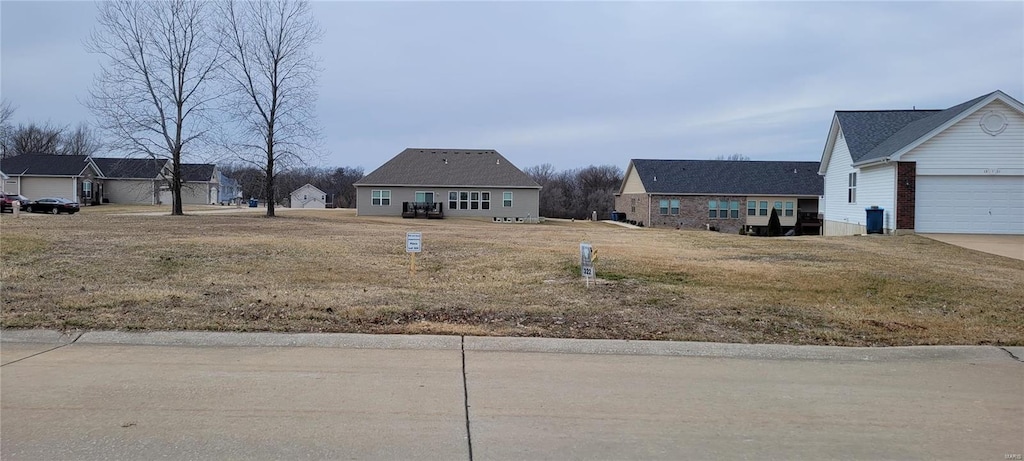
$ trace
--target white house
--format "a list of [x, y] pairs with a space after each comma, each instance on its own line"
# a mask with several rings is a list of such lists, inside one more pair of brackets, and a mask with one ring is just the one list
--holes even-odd
[[1024, 234], [1024, 104], [1000, 91], [996, 91], [943, 110], [835, 111], [818, 172], [824, 176], [824, 235], [852, 235], [866, 232], [866, 208], [876, 206], [883, 209], [883, 230], [887, 233], [914, 233]]
[[313, 185], [308, 183], [292, 192], [290, 196], [290, 208], [326, 208], [326, 193]]

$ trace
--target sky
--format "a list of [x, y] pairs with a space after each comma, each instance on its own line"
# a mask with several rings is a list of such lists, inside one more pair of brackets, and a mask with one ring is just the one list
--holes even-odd
[[[608, 164], [625, 168], [631, 158], [704, 159], [740, 154], [755, 160], [820, 160], [834, 110], [943, 109], [998, 89], [1021, 101], [1024, 96], [1024, 2], [469, 2], [318, 2], [311, 5], [326, 34], [315, 48], [322, 70], [318, 80], [317, 122], [323, 134], [319, 156], [309, 162], [316, 167], [361, 167], [368, 173], [407, 147], [496, 149], [520, 168], [549, 163], [558, 170]], [[95, 25], [96, 3], [0, 1], [0, 96], [17, 108], [13, 121], [73, 125], [96, 122], [84, 103], [102, 61], [82, 45]]]

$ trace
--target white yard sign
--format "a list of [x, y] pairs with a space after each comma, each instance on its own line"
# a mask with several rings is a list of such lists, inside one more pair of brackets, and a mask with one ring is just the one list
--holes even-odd
[[594, 251], [589, 243], [580, 243], [580, 259], [581, 275], [587, 280], [588, 286], [590, 278], [595, 278], [596, 274], [593, 265], [593, 261]]
[[407, 253], [420, 253], [422, 250], [422, 232], [407, 232], [406, 247]]

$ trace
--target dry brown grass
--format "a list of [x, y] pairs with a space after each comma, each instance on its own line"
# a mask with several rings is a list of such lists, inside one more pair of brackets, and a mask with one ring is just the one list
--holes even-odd
[[[860, 345], [957, 344], [1024, 345], [1024, 262], [953, 247], [921, 237], [757, 238], [708, 232], [623, 228], [609, 224], [550, 222], [540, 225], [506, 225], [470, 220], [431, 221], [357, 217], [349, 210], [281, 210], [279, 219], [265, 219], [252, 212], [171, 217], [123, 213], [163, 209], [104, 207], [85, 208], [78, 216], [0, 216], [1, 326], [12, 328], [199, 330], [319, 332], [422, 333]], [[590, 240], [598, 251], [598, 284], [587, 289], [578, 275], [578, 242]], [[411, 277], [403, 237], [410, 229], [424, 232], [424, 252], [417, 259], [418, 272]]]

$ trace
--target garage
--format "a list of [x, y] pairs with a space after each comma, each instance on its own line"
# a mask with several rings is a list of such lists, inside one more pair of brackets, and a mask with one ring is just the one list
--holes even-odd
[[990, 176], [918, 176], [916, 185], [915, 228], [917, 233], [1013, 234], [1024, 234], [1024, 176]]

